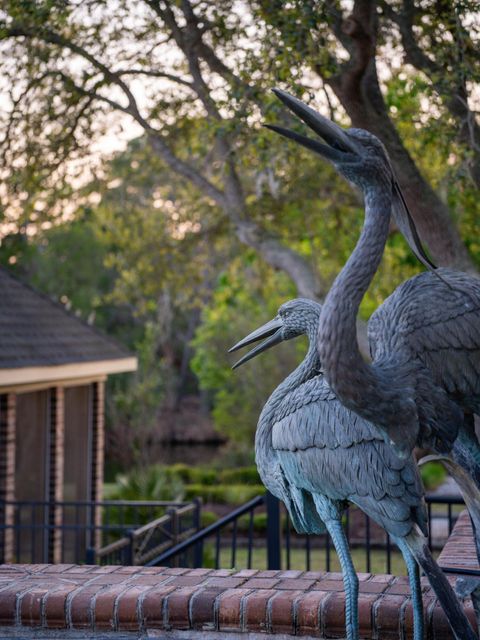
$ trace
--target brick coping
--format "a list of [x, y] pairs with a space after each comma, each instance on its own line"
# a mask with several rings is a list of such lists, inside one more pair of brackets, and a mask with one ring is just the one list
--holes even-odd
[[[320, 638], [344, 638], [344, 595], [341, 574], [337, 573], [291, 571], [223, 570], [108, 566], [42, 565], [0, 565], [0, 637], [55, 637], [122, 638], [173, 637], [226, 637], [231, 633], [244, 633], [247, 637], [267, 633]], [[407, 577], [359, 573], [360, 585], [359, 612], [361, 639], [401, 638], [406, 640], [412, 637], [412, 610]], [[442, 640], [452, 638], [445, 617], [425, 579], [423, 579], [423, 594], [428, 637]], [[476, 621], [470, 603], [466, 603], [466, 609], [473, 625]]]
[[471, 522], [467, 511], [463, 511], [457, 519], [455, 526], [446, 543], [438, 559], [439, 565], [443, 567], [449, 567], [472, 570], [480, 570], [477, 558]]
[[[250, 640], [259, 640], [266, 634], [274, 634], [280, 640], [301, 636], [305, 638], [344, 638], [345, 627], [343, 581], [340, 573], [304, 571], [217, 570], [155, 567], [63, 565], [18, 565], [0, 565], [0, 640], [11, 638], [87, 638], [118, 640], [156, 638], [187, 640], [233, 639], [241, 634]], [[403, 576], [359, 573], [360, 586], [359, 609], [360, 637], [364, 640], [410, 640], [413, 636], [413, 617], [408, 579]], [[454, 529], [439, 558], [440, 565], [473, 568], [478, 567], [468, 513], [464, 512], [458, 519]], [[426, 579], [421, 578], [425, 613], [426, 635], [430, 640], [450, 640], [452, 636], [445, 617]], [[472, 605], [469, 600], [464, 605], [472, 624], [477, 625]], [[449, 579], [454, 582], [456, 577], [450, 574]]]

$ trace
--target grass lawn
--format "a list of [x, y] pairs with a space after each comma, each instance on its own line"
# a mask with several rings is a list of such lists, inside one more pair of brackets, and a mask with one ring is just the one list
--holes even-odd
[[[382, 550], [371, 550], [370, 559], [370, 573], [386, 573], [387, 569], [386, 562], [386, 553]], [[326, 549], [311, 549], [310, 556], [310, 571], [326, 571]], [[306, 559], [306, 553], [304, 549], [290, 549], [290, 569], [307, 570]], [[392, 549], [391, 556], [391, 573], [397, 575], [405, 575], [406, 571], [403, 559], [399, 551]], [[266, 548], [253, 548], [251, 568], [266, 570]], [[356, 572], [367, 572], [365, 549], [352, 549], [352, 556]], [[248, 566], [247, 549], [238, 549], [233, 567], [239, 570]], [[232, 554], [229, 548], [221, 549], [220, 558], [220, 568], [232, 568]], [[214, 566], [214, 544], [206, 544], [204, 550], [204, 561], [203, 566]], [[336, 554], [332, 548], [330, 555], [330, 571], [340, 571], [340, 565]], [[287, 569], [286, 553], [284, 549], [282, 556], [282, 568]]]

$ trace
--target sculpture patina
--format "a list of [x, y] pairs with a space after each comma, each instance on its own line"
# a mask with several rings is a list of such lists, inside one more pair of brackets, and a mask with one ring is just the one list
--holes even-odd
[[[284, 91], [275, 90], [277, 97], [326, 142], [318, 141], [280, 127], [268, 125], [273, 130], [320, 154], [334, 164], [338, 172], [363, 191], [365, 199], [365, 224], [355, 250], [336, 279], [322, 308], [311, 301], [297, 300], [282, 307], [277, 318], [236, 344], [234, 350], [264, 337], [265, 341], [240, 360], [237, 366], [281, 340], [307, 333], [311, 344], [305, 360], [272, 394], [260, 416], [256, 439], [257, 464], [264, 483], [271, 492], [284, 501], [298, 531], [313, 533], [328, 528], [342, 564], [346, 594], [346, 619], [348, 640], [358, 639], [357, 610], [358, 585], [339, 518], [348, 501], [358, 505], [392, 534], [406, 559], [414, 601], [416, 640], [423, 638], [423, 621], [416, 560], [426, 573], [448, 617], [455, 638], [471, 640], [476, 637], [447, 580], [430, 555], [425, 537], [426, 524], [421, 485], [410, 451], [417, 444], [449, 459], [451, 472], [458, 475], [473, 522], [480, 532], [480, 448], [473, 429], [473, 414], [480, 410], [480, 280], [449, 269], [436, 269], [424, 252], [382, 142], [363, 129], [342, 129]], [[379, 265], [387, 237], [391, 214], [417, 257], [430, 270], [407, 281], [377, 310], [368, 324], [373, 363], [368, 365], [361, 357], [356, 338], [356, 318], [361, 301]], [[348, 473], [357, 468], [359, 483]], [[477, 535], [477, 553], [480, 558], [480, 543]]]
[[306, 334], [309, 340], [309, 348], [303, 361], [273, 392], [261, 412], [256, 433], [255, 446], [256, 463], [262, 480], [269, 491], [285, 503], [297, 533], [322, 533], [327, 529], [332, 539], [342, 568], [346, 598], [345, 609], [347, 640], [358, 640], [358, 581], [341, 521], [342, 514], [350, 502], [358, 506], [389, 533], [403, 554], [408, 572], [414, 606], [414, 640], [424, 639], [423, 610], [418, 564], [422, 566], [446, 612], [456, 638], [464, 640], [476, 638], [451, 587], [428, 550], [427, 515], [422, 485], [416, 463], [412, 456], [400, 457], [375, 426], [342, 405], [328, 384], [322, 370], [316, 344], [322, 305], [306, 299], [296, 299], [283, 304], [276, 317], [236, 344], [230, 351], [234, 351], [259, 340], [264, 339], [233, 366], [239, 366], [279, 342]]
[[[434, 267], [423, 251], [412, 219], [402, 195], [385, 149], [375, 136], [361, 129], [342, 129], [287, 93], [277, 90], [276, 94], [288, 107], [326, 141], [326, 145], [281, 128], [269, 127], [315, 151], [332, 162], [339, 173], [363, 191], [365, 200], [365, 224], [355, 249], [333, 284], [324, 304], [318, 340], [318, 349], [327, 380], [343, 404], [375, 424], [401, 455], [407, 455], [415, 445], [450, 458], [456, 463], [449, 467], [463, 489], [475, 532], [477, 554], [480, 562], [480, 501], [474, 497], [480, 487], [480, 445], [475, 435], [473, 413], [480, 413], [480, 279], [454, 270]], [[367, 365], [360, 353], [356, 337], [356, 318], [360, 303], [379, 265], [386, 241], [392, 212], [398, 226], [416, 255], [430, 270], [407, 280], [375, 311], [368, 324], [369, 340], [373, 363]], [[459, 464], [476, 485], [468, 492], [464, 472], [456, 473]]]

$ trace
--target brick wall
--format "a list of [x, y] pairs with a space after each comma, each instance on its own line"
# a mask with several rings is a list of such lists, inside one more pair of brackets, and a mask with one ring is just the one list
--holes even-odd
[[[259, 633], [273, 633], [320, 638], [344, 638], [344, 599], [341, 574], [292, 571], [219, 570], [174, 568], [102, 567], [59, 565], [2, 565], [0, 569], [0, 634], [9, 625], [22, 626], [22, 638], [37, 637], [40, 630], [66, 629], [82, 631], [89, 638], [101, 637], [105, 631], [130, 632], [136, 637], [156, 635], [163, 631], [187, 630], [208, 632], [221, 638], [230, 632], [250, 634]], [[412, 639], [412, 607], [406, 578], [383, 575], [360, 574], [360, 598], [359, 603], [360, 635], [361, 639]], [[428, 584], [423, 581], [423, 592], [428, 639], [446, 640], [452, 637], [445, 618]], [[471, 620], [475, 624], [473, 610], [469, 604], [465, 607]]]

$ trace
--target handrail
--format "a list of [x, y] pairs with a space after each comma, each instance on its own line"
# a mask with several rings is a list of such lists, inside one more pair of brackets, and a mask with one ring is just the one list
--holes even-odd
[[0, 499], [0, 506], [6, 505], [21, 506], [71, 506], [80, 507], [87, 506], [91, 507], [114, 506], [137, 507], [182, 507], [191, 504], [184, 501], [165, 501], [143, 500], [113, 500], [91, 501], [70, 500], [66, 501], [34, 500], [8, 500]]
[[[128, 561], [132, 564], [141, 564], [149, 559], [162, 553], [170, 547], [175, 540], [183, 540], [194, 534], [196, 531], [195, 527], [190, 527], [180, 534], [167, 532], [166, 527], [183, 516], [197, 511], [199, 507], [198, 501], [188, 503], [181, 503], [180, 507], [172, 507], [172, 503], [167, 503], [171, 508], [161, 516], [135, 529], [129, 530], [128, 535], [121, 538], [103, 547], [98, 548], [95, 550], [91, 549], [90, 552], [94, 553], [95, 558], [104, 558], [113, 553], [125, 551], [128, 553]], [[144, 547], [158, 531], [161, 531], [168, 539], [156, 544], [154, 548], [144, 552]]]
[[462, 496], [453, 495], [449, 495], [443, 496], [429, 493], [431, 494], [425, 494], [425, 500], [427, 503], [444, 504], [460, 505], [465, 504]]
[[160, 524], [167, 523], [171, 520], [171, 514], [167, 513], [158, 518], [154, 520], [149, 522], [142, 526], [133, 530], [132, 533], [133, 537], [136, 538], [147, 532], [151, 529], [153, 529], [160, 525]]
[[265, 503], [265, 495], [260, 495], [252, 499], [226, 516], [222, 518], [198, 532], [186, 540], [176, 545], [164, 553], [149, 561], [145, 566], [155, 566], [186, 550], [197, 543], [234, 521], [239, 517], [250, 511], [256, 507]]
[[480, 577], [480, 569], [475, 569], [455, 567], [445, 566], [441, 566], [441, 568], [444, 573], [453, 574], [464, 575], [469, 576]]
[[130, 544], [130, 539], [126, 537], [122, 537], [122, 538], [96, 550], [95, 551], [95, 557], [102, 557], [114, 552], [122, 549], [126, 547]]

